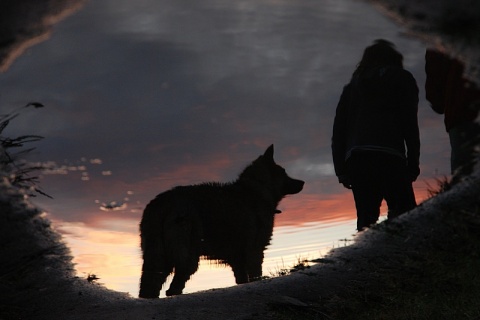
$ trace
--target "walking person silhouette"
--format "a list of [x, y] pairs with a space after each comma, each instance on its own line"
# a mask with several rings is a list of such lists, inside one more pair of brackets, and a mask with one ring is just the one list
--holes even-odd
[[420, 173], [419, 165], [420, 145], [418, 122], [418, 87], [412, 74], [403, 68], [403, 57], [391, 42], [381, 39], [365, 49], [362, 57], [350, 81], [344, 88], [337, 108], [333, 127], [332, 150], [335, 171], [340, 183], [353, 192], [357, 214], [357, 230], [360, 231], [378, 221], [382, 200], [386, 201], [388, 208], [388, 219], [394, 218], [416, 206], [416, 202], [412, 184]]
[[426, 50], [425, 59], [426, 80], [425, 85], [426, 98], [430, 103], [433, 110], [439, 114], [444, 114], [444, 118], [445, 128], [449, 136], [451, 148], [451, 172], [453, 176], [451, 182], [455, 183], [471, 173], [475, 164], [478, 160], [479, 154], [477, 149], [480, 142], [480, 124], [476, 121], [480, 108], [480, 89], [471, 81], [464, 77], [465, 68], [465, 64], [460, 60], [450, 56], [441, 49], [431, 48]]

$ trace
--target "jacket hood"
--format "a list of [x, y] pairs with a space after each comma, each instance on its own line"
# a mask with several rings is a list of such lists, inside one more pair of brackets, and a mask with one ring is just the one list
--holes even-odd
[[402, 70], [401, 68], [392, 66], [382, 66], [368, 69], [363, 71], [358, 75], [357, 75], [355, 80], [357, 89], [364, 95], [369, 96], [373, 94], [378, 95], [379, 92], [383, 92], [388, 89], [390, 83], [392, 78], [394, 78], [396, 74]]

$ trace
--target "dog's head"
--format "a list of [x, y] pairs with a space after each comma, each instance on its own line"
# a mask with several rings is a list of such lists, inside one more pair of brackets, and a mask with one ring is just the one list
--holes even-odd
[[301, 180], [295, 179], [289, 177], [285, 169], [279, 165], [275, 163], [273, 156], [274, 156], [274, 148], [273, 143], [265, 152], [262, 157], [268, 164], [271, 174], [272, 181], [274, 185], [282, 186], [280, 191], [282, 195], [295, 194], [300, 192], [303, 188], [305, 182]]
[[266, 149], [264, 154], [259, 157], [249, 166], [244, 171], [240, 176], [240, 180], [249, 181], [249, 185], [254, 185], [255, 189], [261, 189], [265, 192], [271, 193], [276, 201], [280, 201], [285, 196], [289, 194], [294, 194], [298, 193], [303, 189], [304, 181], [289, 177], [284, 168], [275, 163], [273, 156], [274, 156], [274, 146], [272, 145]]

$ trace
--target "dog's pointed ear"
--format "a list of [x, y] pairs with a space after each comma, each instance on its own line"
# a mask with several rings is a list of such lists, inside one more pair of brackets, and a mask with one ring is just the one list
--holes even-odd
[[274, 146], [272, 143], [272, 145], [268, 147], [263, 156], [268, 160], [275, 161], [273, 160], [274, 150]]

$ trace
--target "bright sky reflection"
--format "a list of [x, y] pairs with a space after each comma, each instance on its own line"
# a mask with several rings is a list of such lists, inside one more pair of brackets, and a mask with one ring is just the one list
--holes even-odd
[[[94, 274], [100, 278], [98, 282], [113, 290], [127, 292], [133, 296], [137, 296], [142, 262], [137, 228], [137, 221], [106, 219], [95, 228], [82, 223], [56, 222], [57, 228], [64, 236], [65, 241], [71, 249], [78, 276], [85, 277], [90, 274]], [[275, 228], [271, 243], [265, 252], [263, 271], [264, 276], [275, 276], [282, 269], [289, 269], [300, 261], [306, 259], [310, 260], [324, 256], [330, 250], [337, 247], [348, 245], [354, 239], [356, 222], [352, 208], [347, 212], [332, 212], [323, 216], [321, 205], [318, 203], [316, 219], [296, 220], [298, 224], [289, 224], [287, 219], [282, 221], [280, 217], [288, 215], [298, 215], [294, 210], [284, 212], [278, 216], [280, 221]], [[211, 261], [201, 260], [199, 270], [187, 283], [184, 293], [189, 293], [211, 289], [231, 286], [235, 285], [233, 274], [229, 266], [219, 265]], [[164, 296], [172, 277], [169, 277], [161, 292], [161, 297]], [[347, 203], [351, 204], [351, 195], [347, 193], [344, 197]], [[383, 206], [381, 221], [385, 219], [387, 207]], [[330, 208], [328, 203], [325, 209]], [[426, 199], [426, 193], [423, 198]]]
[[[97, 281], [111, 289], [123, 292], [127, 292], [133, 296], [138, 295], [138, 282], [142, 263], [138, 234], [132, 233], [92, 228], [80, 223], [65, 223], [57, 222], [57, 229], [64, 234], [64, 239], [71, 249], [78, 275], [85, 278], [90, 274], [94, 274], [101, 279]], [[263, 267], [264, 275], [271, 276], [281, 269], [289, 268], [296, 264], [299, 259], [313, 259], [323, 256], [328, 250], [345, 244], [338, 235], [343, 235], [344, 239], [352, 239], [352, 232], [355, 228], [355, 220], [348, 221], [328, 221], [321, 223], [308, 223], [300, 228], [294, 227], [279, 227], [275, 229], [271, 244], [266, 252]], [[198, 291], [235, 285], [233, 274], [229, 266], [219, 265], [214, 262], [202, 260], [198, 271], [187, 284], [185, 293], [190, 293]], [[166, 288], [160, 293], [164, 297]]]

